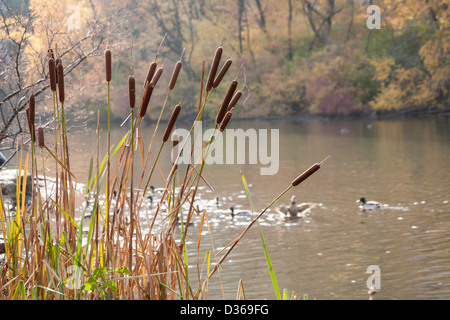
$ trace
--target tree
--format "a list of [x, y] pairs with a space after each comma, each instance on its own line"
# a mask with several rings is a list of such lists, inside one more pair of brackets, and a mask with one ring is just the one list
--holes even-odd
[[[44, 94], [49, 89], [47, 60], [48, 62], [48, 49], [52, 48], [56, 56], [63, 60], [65, 74], [71, 74], [89, 57], [98, 53], [104, 38], [105, 25], [99, 21], [93, 5], [77, 8], [84, 11], [80, 16], [79, 25], [69, 25], [67, 19], [71, 17], [64, 9], [66, 3], [60, 1], [56, 8], [43, 1], [30, 1], [30, 10], [23, 13], [18, 13], [11, 10], [4, 0], [0, 1], [0, 46], [2, 54], [0, 61], [0, 72], [2, 79], [0, 90], [0, 150], [15, 149], [18, 135], [22, 133], [24, 120], [24, 111], [28, 103], [29, 96], [33, 93], [37, 103], [45, 99]], [[46, 126], [54, 120], [52, 118], [42, 125]], [[7, 162], [13, 157], [14, 153], [5, 161]]]

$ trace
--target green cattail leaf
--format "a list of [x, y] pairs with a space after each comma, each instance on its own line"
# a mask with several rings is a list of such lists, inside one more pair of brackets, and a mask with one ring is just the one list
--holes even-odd
[[[259, 223], [257, 223], [264, 252], [273, 285], [277, 300], [281, 300], [281, 297], [279, 289], [276, 278], [270, 258], [268, 251]], [[241, 171], [241, 176], [244, 186], [245, 189], [250, 202], [252, 212], [253, 214], [253, 205], [250, 192], [244, 175]]]

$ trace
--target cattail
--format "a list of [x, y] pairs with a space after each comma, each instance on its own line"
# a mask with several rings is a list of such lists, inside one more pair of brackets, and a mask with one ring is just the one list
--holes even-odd
[[163, 142], [165, 142], [167, 141], [174, 126], [181, 109], [181, 105], [179, 104], [175, 106], [171, 116], [168, 123], [165, 131], [163, 137]]
[[139, 114], [142, 119], [145, 116], [150, 100], [154, 87], [149, 84], [145, 87], [144, 94], [142, 98], [141, 103], [139, 110]]
[[[57, 67], [60, 63], [61, 64], [62, 64], [62, 60], [60, 58], [56, 58], [58, 59], [55, 59], [55, 64], [57, 69]], [[58, 82], [58, 75], [56, 71], [56, 73], [55, 80], [57, 84]]]
[[300, 175], [295, 179], [293, 180], [291, 184], [292, 186], [296, 186], [298, 185], [309, 177], [320, 168], [320, 164], [318, 163], [316, 163], [314, 164]]
[[129, 102], [130, 107], [132, 110], [135, 106], [135, 80], [134, 76], [130, 75], [128, 79], [128, 84]]
[[38, 144], [40, 148], [43, 148], [45, 146], [44, 135], [44, 131], [42, 127], [39, 127], [38, 130]]
[[29, 127], [29, 130], [31, 138], [31, 139], [34, 143], [36, 139], [35, 135], [35, 131], [34, 126], [31, 122], [30, 115], [30, 109], [29, 106], [26, 110], [26, 114]]
[[64, 88], [64, 72], [62, 63], [58, 63], [60, 64], [57, 64], [57, 69], [58, 83], [58, 87], [59, 99], [61, 103], [64, 103], [65, 99]]
[[48, 61], [49, 73], [50, 87], [52, 92], [55, 92], [56, 90], [56, 64], [54, 58], [50, 57]]
[[225, 129], [232, 116], [232, 112], [230, 111], [228, 112], [227, 112], [222, 121], [219, 129], [221, 133], [222, 132], [225, 130]]
[[227, 112], [231, 111], [237, 103], [241, 97], [242, 95], [242, 91], [240, 90], [238, 90], [235, 95], [234, 95], [227, 108]]
[[206, 87], [206, 91], [210, 91], [213, 86], [213, 84], [217, 70], [219, 65], [223, 50], [222, 46], [220, 46], [216, 49], [213, 61], [211, 67], [209, 75], [207, 81]]
[[216, 117], [216, 124], [218, 124], [219, 125], [222, 121], [225, 114], [227, 112], [228, 106], [232, 98], [238, 83], [234, 78], [230, 84], [230, 85], [224, 99], [221, 107]]
[[156, 71], [151, 81], [150, 82], [150, 86], [151, 86], [155, 87], [161, 76], [163, 71], [163, 68], [161, 67], [159, 67]]
[[35, 126], [35, 97], [33, 92], [30, 96], [29, 101], [29, 113], [30, 121], [31, 125]]
[[110, 49], [106, 49], [104, 53], [105, 57], [105, 65], [106, 81], [109, 82], [111, 81], [112, 75], [112, 58], [111, 51]]
[[150, 83], [155, 73], [157, 65], [157, 64], [155, 61], [151, 63], [148, 71], [146, 79], [144, 83], [144, 88], [146, 87], [148, 83]]
[[219, 85], [225, 75], [232, 63], [232, 60], [230, 59], [228, 59], [224, 64], [219, 73], [215, 79], [212, 86], [215, 88]]
[[169, 90], [173, 90], [182, 66], [182, 62], [180, 61], [179, 60], [176, 64], [171, 77], [169, 84]]

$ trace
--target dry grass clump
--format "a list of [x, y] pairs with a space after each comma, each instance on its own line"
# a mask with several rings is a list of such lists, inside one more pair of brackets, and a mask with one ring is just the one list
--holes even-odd
[[[202, 299], [207, 297], [209, 281], [238, 242], [257, 220], [282, 194], [269, 205], [255, 218], [238, 238], [231, 241], [220, 258], [216, 252], [208, 253], [207, 275], [199, 272], [203, 269], [197, 245], [197, 276], [189, 273], [186, 242], [190, 222], [196, 214], [202, 218], [197, 240], [200, 244], [203, 226], [208, 222], [207, 211], [199, 212], [193, 205], [204, 168], [205, 161], [213, 140], [203, 146], [200, 158], [185, 166], [178, 165], [177, 160], [183, 152], [193, 153], [195, 146], [179, 142], [178, 137], [172, 137], [173, 160], [160, 200], [152, 206], [148, 203], [148, 187], [162, 151], [182, 113], [181, 102], [174, 107], [161, 141], [154, 140], [167, 100], [162, 107], [151, 141], [141, 134], [141, 123], [147, 112], [153, 91], [163, 71], [162, 65], [157, 69], [157, 55], [149, 67], [138, 112], [134, 114], [136, 98], [135, 79], [131, 74], [128, 79], [128, 90], [131, 119], [130, 129], [121, 140], [110, 144], [109, 130], [110, 84], [112, 77], [112, 53], [108, 48], [105, 52], [105, 71], [108, 90], [108, 113], [107, 154], [101, 158], [99, 147], [104, 137], [100, 137], [99, 118], [97, 124], [97, 147], [90, 160], [81, 220], [74, 214], [79, 206], [75, 199], [77, 181], [70, 168], [70, 156], [64, 109], [64, 70], [61, 60], [53, 58], [53, 51], [49, 50], [49, 75], [54, 107], [54, 143], [44, 140], [44, 128], [37, 129], [38, 151], [32, 138], [30, 152], [22, 161], [25, 147], [21, 145], [18, 167], [26, 175], [30, 163], [33, 186], [33, 202], [26, 204], [23, 191], [11, 218], [5, 211], [0, 193], [0, 212], [2, 232], [5, 240], [5, 261], [0, 268], [0, 299], [47, 300], [72, 299]], [[231, 60], [227, 60], [216, 78], [223, 49], [220, 45], [216, 50], [207, 81], [204, 96], [202, 79], [198, 114], [196, 120], [200, 120], [209, 99], [230, 68]], [[233, 110], [242, 94], [241, 90], [235, 93], [238, 84], [237, 77], [232, 80], [217, 114], [215, 129], [223, 132], [231, 119]], [[35, 101], [32, 95], [27, 113], [30, 134], [34, 139]], [[176, 64], [169, 83], [167, 97], [173, 90], [182, 67], [181, 58]], [[288, 189], [297, 185], [318, 169], [315, 165], [292, 182]], [[142, 171], [139, 181], [133, 181], [134, 161], [141, 161]], [[47, 179], [46, 162], [55, 160], [53, 180]], [[26, 190], [26, 182], [18, 179], [17, 190]], [[156, 158], [152, 151], [154, 143], [161, 143]], [[165, 201], [169, 204], [167, 215], [163, 217], [162, 206]], [[44, 174], [44, 187], [39, 187], [36, 181]], [[37, 166], [39, 155], [43, 158], [42, 167]], [[194, 121], [190, 131], [196, 130]]]

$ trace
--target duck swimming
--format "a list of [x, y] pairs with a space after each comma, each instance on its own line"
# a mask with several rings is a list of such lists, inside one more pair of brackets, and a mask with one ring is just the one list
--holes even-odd
[[302, 216], [311, 210], [309, 209], [311, 209], [317, 206], [317, 204], [315, 203], [303, 203], [297, 204], [296, 201], [296, 197], [292, 195], [290, 206], [286, 208], [285, 206], [278, 207], [275, 209], [282, 217], [287, 218], [299, 218], [304, 217]]
[[234, 211], [234, 207], [230, 207], [231, 213], [231, 217], [234, 218], [236, 216], [247, 216], [251, 215], [251, 212], [249, 211], [240, 211], [235, 213]]
[[381, 208], [381, 204], [379, 202], [373, 201], [365, 201], [367, 200], [363, 197], [362, 197], [355, 202], [360, 203], [361, 203], [360, 207], [363, 211], [366, 210], [373, 210]]

